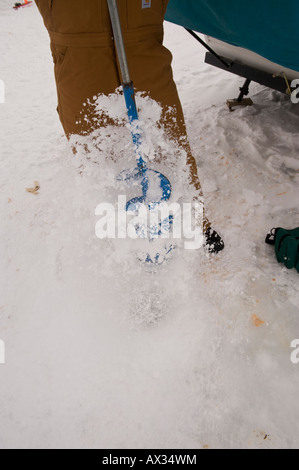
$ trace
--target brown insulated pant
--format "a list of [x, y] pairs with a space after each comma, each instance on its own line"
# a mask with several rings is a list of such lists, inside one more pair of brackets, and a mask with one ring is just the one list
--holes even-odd
[[[51, 40], [51, 47], [54, 63], [58, 97], [58, 112], [66, 135], [88, 133], [93, 130], [90, 124], [80, 118], [83, 104], [100, 93], [106, 94], [113, 93], [121, 84], [108, 9], [107, 0], [35, 0], [42, 15]], [[190, 168], [190, 177], [195, 188], [194, 197], [201, 196], [201, 188], [197, 173], [197, 167], [188, 142], [182, 108], [173, 78], [171, 65], [172, 55], [163, 45], [163, 22], [168, 0], [118, 0], [118, 5], [131, 77], [137, 91], [147, 92], [151, 98], [159, 102], [165, 110], [170, 106], [175, 109], [176, 125], [172, 119], [163, 124], [170, 134], [187, 151], [187, 163]], [[91, 114], [88, 118], [92, 119], [91, 106], [87, 108]]]

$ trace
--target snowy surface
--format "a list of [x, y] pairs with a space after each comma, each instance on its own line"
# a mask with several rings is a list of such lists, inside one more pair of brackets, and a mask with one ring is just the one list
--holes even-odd
[[[166, 23], [165, 43], [174, 55], [174, 72], [185, 113], [191, 144], [198, 163], [209, 216], [226, 241], [226, 250], [215, 258], [209, 258], [201, 251], [180, 251], [157, 273], [147, 273], [132, 254], [132, 241], [100, 241], [95, 235], [95, 207], [108, 197], [112, 203], [118, 192], [110, 190], [117, 170], [132, 166], [128, 129], [114, 129], [108, 143], [103, 132], [99, 136], [99, 150], [86, 159], [82, 153], [74, 156], [65, 140], [56, 112], [56, 94], [48, 36], [35, 6], [16, 12], [11, 9], [13, 1], [0, 0], [0, 77], [6, 85], [6, 104], [0, 104], [1, 159], [0, 240], [0, 338], [6, 345], [6, 365], [0, 365], [0, 448], [196, 448], [299, 448], [299, 366], [291, 363], [291, 342], [299, 336], [299, 275], [277, 263], [272, 248], [264, 244], [265, 235], [274, 226], [298, 227], [299, 147], [299, 105], [293, 105], [287, 97], [254, 84], [250, 90], [255, 106], [229, 113], [224, 101], [236, 96], [243, 80], [203, 64], [204, 50], [181, 28]], [[26, 192], [39, 181], [40, 189], [37, 195]]]

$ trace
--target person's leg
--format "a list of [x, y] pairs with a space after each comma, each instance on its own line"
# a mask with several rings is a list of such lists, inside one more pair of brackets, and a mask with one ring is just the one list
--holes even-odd
[[106, 1], [102, 0], [88, 0], [88, 4], [80, 0], [36, 0], [37, 5], [44, 20], [45, 25], [48, 30], [50, 37], [58, 99], [58, 113], [67, 138], [74, 134], [88, 134], [97, 126], [102, 125], [95, 114], [94, 107], [87, 102], [94, 103], [94, 99], [100, 92], [107, 95], [114, 92], [116, 88], [120, 86], [120, 82]]
[[66, 40], [63, 38], [57, 38], [52, 32], [51, 37], [52, 41], [51, 45], [55, 66], [55, 75], [57, 87], [58, 103], [58, 110], [60, 119], [67, 137], [73, 134], [89, 134], [95, 128], [101, 124], [95, 113], [94, 102], [94, 97], [98, 96], [99, 92], [107, 95], [114, 92], [116, 88], [120, 85], [117, 69], [114, 58], [114, 50], [111, 44], [103, 36], [102, 44], [95, 47], [85, 46], [83, 40], [78, 48], [73, 45], [65, 46]]

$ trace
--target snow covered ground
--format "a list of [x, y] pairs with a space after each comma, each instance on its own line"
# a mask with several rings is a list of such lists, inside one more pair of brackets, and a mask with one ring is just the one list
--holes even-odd
[[[56, 112], [56, 93], [47, 33], [35, 5], [18, 12], [12, 10], [12, 0], [0, 0], [0, 78], [6, 85], [6, 102], [0, 106], [1, 159], [0, 240], [1, 285], [0, 298], [0, 339], [5, 342], [6, 364], [0, 365], [0, 448], [157, 448], [163, 449], [238, 448], [299, 448], [299, 411], [298, 406], [299, 366], [291, 363], [291, 342], [299, 336], [299, 297], [298, 274], [276, 263], [272, 247], [264, 245], [265, 234], [274, 226], [298, 227], [299, 148], [298, 133], [299, 105], [293, 105], [287, 97], [254, 84], [250, 90], [255, 106], [229, 113], [224, 101], [236, 96], [243, 80], [203, 64], [204, 50], [180, 27], [166, 23], [165, 43], [174, 55], [174, 73], [185, 112], [191, 144], [198, 162], [209, 217], [225, 239], [226, 250], [215, 258], [209, 258], [201, 251], [181, 251], [157, 273], [147, 273], [130, 252], [131, 246], [121, 241], [103, 242], [95, 237], [95, 207], [107, 196], [114, 199], [110, 188], [117, 168], [130, 167], [124, 158], [130, 153], [130, 143], [115, 166], [103, 154], [113, 150], [113, 139], [108, 143], [103, 140], [103, 151], [93, 152], [90, 158], [73, 155], [64, 137]], [[126, 145], [129, 135], [117, 128], [113, 137]], [[34, 180], [40, 183], [39, 194], [27, 193], [26, 188], [34, 186]]]

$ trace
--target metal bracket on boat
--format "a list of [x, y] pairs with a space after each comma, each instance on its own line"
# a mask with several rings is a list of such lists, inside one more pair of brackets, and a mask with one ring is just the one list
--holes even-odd
[[[286, 81], [283, 76], [275, 75], [271, 74], [271, 73], [256, 69], [250, 66], [236, 62], [232, 62], [229, 70], [218, 60], [210, 53], [208, 52], [205, 58], [205, 63], [210, 65], [215, 66], [223, 70], [227, 70], [232, 73], [248, 80], [253, 81], [262, 85], [273, 89], [285, 94], [286, 92]], [[246, 106], [251, 105], [250, 101], [246, 101], [248, 100], [243, 97], [247, 95], [244, 94], [239, 100], [231, 100], [235, 106], [240, 106], [240, 99], [243, 101]], [[221, 57], [224, 61], [228, 62], [229, 58]]]
[[238, 98], [237, 99], [227, 100], [227, 107], [228, 105], [230, 111], [233, 111], [235, 107], [242, 106], [251, 106], [253, 105], [253, 101], [249, 98], [244, 98], [245, 95], [246, 97], [249, 93], [249, 86], [251, 82], [251, 80], [250, 79], [246, 79], [243, 86], [241, 87], [240, 88], [240, 93]]

